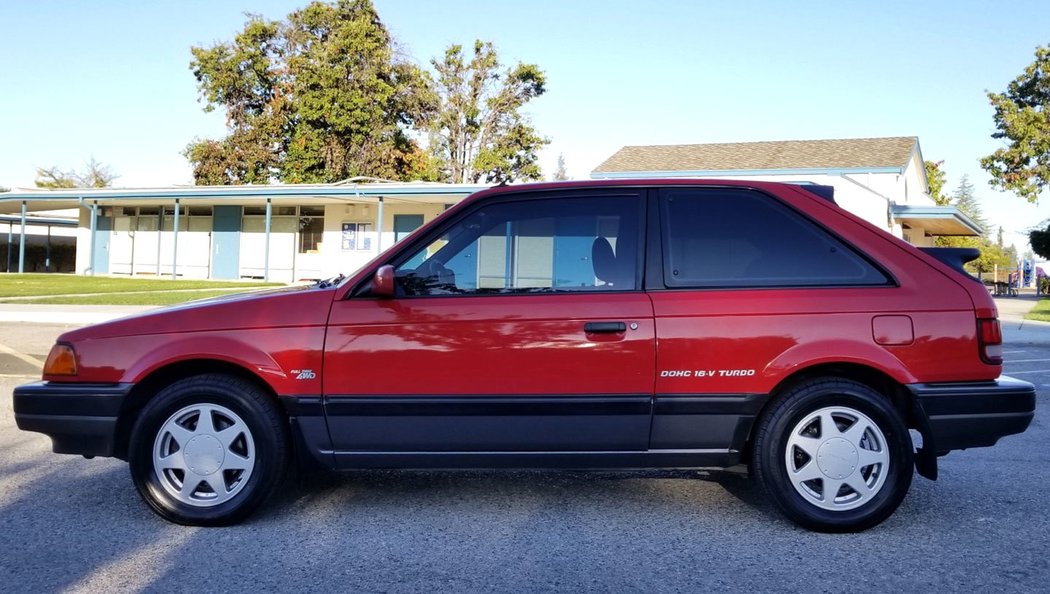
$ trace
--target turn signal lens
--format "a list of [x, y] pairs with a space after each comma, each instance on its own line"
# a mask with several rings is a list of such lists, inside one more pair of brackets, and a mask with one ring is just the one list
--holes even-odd
[[77, 372], [76, 354], [71, 345], [64, 344], [56, 344], [52, 347], [43, 369], [43, 375], [75, 376]]

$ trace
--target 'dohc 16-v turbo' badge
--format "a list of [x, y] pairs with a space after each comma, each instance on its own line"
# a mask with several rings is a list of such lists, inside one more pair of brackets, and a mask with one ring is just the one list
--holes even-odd
[[753, 369], [699, 369], [695, 370], [663, 370], [659, 373], [661, 378], [700, 378], [723, 377], [747, 377], [754, 376], [757, 372]]

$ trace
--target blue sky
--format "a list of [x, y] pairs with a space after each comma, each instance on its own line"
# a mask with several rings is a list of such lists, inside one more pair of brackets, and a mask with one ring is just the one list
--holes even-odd
[[[548, 73], [548, 93], [527, 107], [537, 129], [552, 141], [543, 154], [543, 168], [552, 172], [558, 153], [564, 153], [571, 176], [581, 178], [623, 145], [692, 143], [916, 135], [927, 159], [944, 160], [951, 189], [968, 173], [990, 221], [1005, 228], [1011, 241], [1025, 245], [1020, 232], [1050, 216], [1050, 205], [1030, 206], [1017, 197], [991, 190], [977, 160], [997, 148], [985, 90], [1001, 90], [1032, 61], [1035, 47], [1050, 43], [1045, 0], [995, 2], [704, 1], [534, 0], [530, 2], [374, 0], [380, 15], [406, 54], [425, 66], [450, 43], [470, 44], [476, 37], [493, 42], [506, 62], [534, 62]], [[153, 186], [191, 182], [190, 170], [180, 152], [194, 139], [224, 135], [223, 114], [202, 112], [191, 71], [189, 47], [229, 40], [243, 25], [245, 11], [280, 19], [306, 0], [183, 0], [179, 2], [29, 0], [0, 3], [0, 89], [0, 186], [32, 186], [36, 166], [80, 167], [92, 156], [119, 173], [118, 186]]]

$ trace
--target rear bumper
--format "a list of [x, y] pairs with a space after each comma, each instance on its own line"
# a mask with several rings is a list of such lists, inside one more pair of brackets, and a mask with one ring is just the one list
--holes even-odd
[[78, 454], [89, 456], [112, 456], [114, 451], [116, 425], [125, 398], [132, 388], [132, 384], [66, 384], [50, 382], [37, 382], [17, 387], [14, 391], [13, 407], [17, 426], [22, 430], [44, 433], [52, 439], [53, 451], [57, 453]]
[[1033, 384], [1002, 375], [998, 380], [984, 382], [917, 384], [907, 386], [914, 396], [919, 411], [925, 418], [928, 430], [924, 432], [924, 448], [942, 455], [951, 450], [992, 446], [1002, 437], [1025, 431], [1033, 418], [1035, 407], [1035, 389]]

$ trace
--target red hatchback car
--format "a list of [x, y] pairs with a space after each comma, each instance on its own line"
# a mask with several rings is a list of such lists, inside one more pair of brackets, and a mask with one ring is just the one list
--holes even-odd
[[697, 468], [745, 464], [787, 516], [807, 528], [825, 531], [859, 531], [885, 520], [903, 501], [914, 471], [935, 479], [938, 458], [951, 450], [994, 445], [1000, 437], [1024, 431], [1034, 416], [1034, 386], [1001, 375], [1001, 337], [996, 308], [986, 289], [960, 269], [968, 253], [918, 249], [838, 208], [821, 187], [731, 181], [648, 180], [525, 185], [488, 189], [463, 201], [350, 277], [301, 287], [203, 301], [69, 332], [60, 337], [47, 360], [42, 381], [15, 389], [14, 406], [18, 427], [51, 436], [55, 452], [125, 458], [140, 494], [157, 513], [174, 522], [198, 525], [230, 524], [244, 518], [270, 495], [294, 461], [332, 468]]

